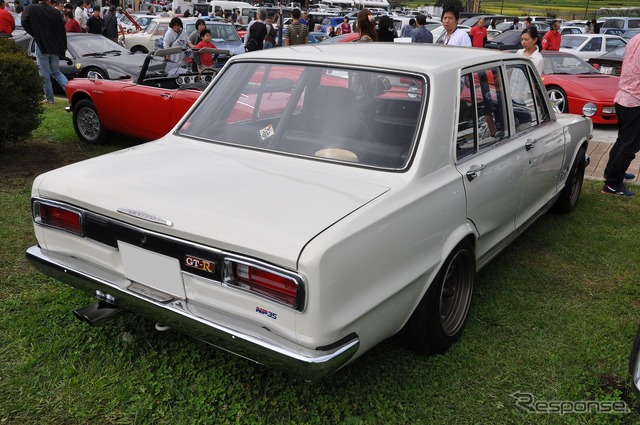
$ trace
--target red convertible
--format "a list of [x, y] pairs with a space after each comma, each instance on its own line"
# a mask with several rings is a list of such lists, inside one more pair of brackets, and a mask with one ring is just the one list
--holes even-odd
[[[193, 64], [183, 61], [177, 63], [164, 59], [182, 53], [178, 47], [149, 53], [137, 78], [121, 80], [106, 80], [95, 78], [70, 80], [65, 90], [70, 104], [66, 109], [73, 113], [73, 123], [76, 134], [82, 141], [90, 143], [104, 142], [110, 131], [148, 141], [157, 139], [167, 134], [198, 98], [202, 92], [213, 79], [217, 70], [213, 68], [206, 68], [199, 72], [194, 71]], [[216, 49], [200, 49], [200, 53], [211, 53], [216, 60], [219, 54], [228, 54], [228, 50]]]

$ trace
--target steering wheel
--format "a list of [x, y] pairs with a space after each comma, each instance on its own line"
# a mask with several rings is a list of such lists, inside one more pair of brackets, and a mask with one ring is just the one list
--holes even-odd
[[204, 83], [211, 83], [217, 73], [218, 73], [218, 70], [213, 68], [203, 68], [199, 73], [198, 80], [199, 82]]

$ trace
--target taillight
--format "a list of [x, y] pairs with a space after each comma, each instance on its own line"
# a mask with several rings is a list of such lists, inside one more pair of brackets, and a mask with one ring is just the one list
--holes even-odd
[[225, 267], [224, 283], [244, 290], [258, 294], [277, 302], [298, 310], [302, 309], [304, 297], [304, 287], [299, 276], [293, 274], [283, 270], [272, 269], [267, 266], [258, 265], [235, 259], [228, 258], [224, 259]]
[[58, 204], [39, 201], [33, 201], [33, 217], [35, 222], [42, 225], [70, 232], [79, 235], [83, 235], [83, 224], [82, 213], [78, 210], [74, 208], [65, 206]]
[[600, 70], [600, 65], [596, 63], [592, 64], [591, 64], [596, 70]]

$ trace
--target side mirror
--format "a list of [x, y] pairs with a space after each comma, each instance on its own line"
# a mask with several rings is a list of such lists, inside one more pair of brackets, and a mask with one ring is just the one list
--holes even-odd
[[65, 57], [64, 59], [66, 62], [68, 66], [73, 65], [73, 60], [71, 58], [67, 57]]

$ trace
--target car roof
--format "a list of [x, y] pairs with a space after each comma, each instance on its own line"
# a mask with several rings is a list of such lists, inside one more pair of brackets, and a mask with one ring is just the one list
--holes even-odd
[[[514, 58], [523, 58], [514, 54], [505, 53], [498, 50], [457, 47], [430, 44], [414, 43], [353, 42], [351, 43], [341, 43], [304, 45], [274, 49], [269, 49], [253, 52], [249, 55], [239, 55], [231, 58], [231, 62], [257, 59], [278, 60], [313, 63], [317, 62], [370, 68], [389, 68], [388, 64], [402, 64], [402, 66], [390, 66], [394, 69], [420, 73], [438, 70], [448, 71], [489, 61], [507, 59], [510, 54]], [[385, 60], [381, 61], [382, 56]]]
[[620, 39], [623, 38], [617, 35], [607, 34], [594, 34], [584, 33], [582, 34], [571, 34], [563, 35], [563, 39], [565, 37], [574, 38], [578, 37], [583, 38], [594, 38], [598, 37], [605, 38], [616, 38]]

